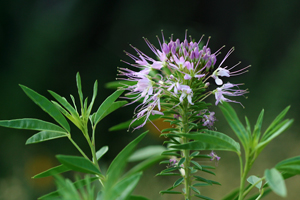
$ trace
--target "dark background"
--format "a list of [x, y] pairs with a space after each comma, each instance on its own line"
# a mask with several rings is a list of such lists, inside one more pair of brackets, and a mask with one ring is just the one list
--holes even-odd
[[[184, 39], [185, 30], [197, 40], [204, 34], [212, 37], [209, 44], [213, 52], [225, 44], [226, 46], [218, 58], [218, 62], [233, 45], [236, 50], [225, 63], [230, 66], [242, 60], [240, 67], [251, 64], [250, 73], [229, 80], [235, 83], [243, 82], [250, 92], [247, 97], [236, 99], [244, 104], [245, 109], [238, 105], [233, 105], [238, 111], [242, 119], [246, 114], [253, 125], [261, 109], [265, 108], [265, 128], [274, 119], [276, 115], [288, 105], [292, 106], [287, 117], [296, 119], [293, 127], [285, 134], [276, 139], [259, 158], [254, 170], [257, 175], [261, 176], [265, 168], [270, 168], [283, 159], [300, 154], [299, 147], [299, 104], [300, 32], [299, 17], [300, 0], [282, 1], [278, 0], [224, 1], [169, 1], [145, 0], [125, 1], [115, 0], [99, 1], [26, 0], [0, 1], [0, 119], [12, 119], [30, 117], [53, 121], [23, 93], [18, 84], [23, 84], [52, 100], [47, 90], [52, 90], [63, 96], [76, 95], [75, 74], [80, 71], [84, 95], [91, 98], [93, 83], [97, 78], [99, 85], [99, 90], [96, 107], [114, 90], [105, 89], [105, 83], [115, 80], [118, 66], [127, 67], [121, 60], [132, 61], [124, 54], [123, 50], [134, 53], [129, 44], [137, 47], [148, 55], [153, 56], [141, 37], [145, 37], [158, 46], [156, 35], [163, 29], [166, 39], [173, 33], [175, 38]], [[67, 138], [33, 145], [25, 146], [25, 142], [34, 132], [0, 128], [0, 199], [19, 199], [26, 200], [33, 199], [54, 189], [52, 179], [30, 180], [33, 175], [58, 164], [54, 156], [56, 154], [78, 154]], [[103, 160], [108, 162], [130, 141], [137, 136], [139, 132], [109, 132], [108, 128], [132, 117], [133, 107], [128, 107], [120, 110], [102, 121], [97, 131], [97, 146], [109, 145], [110, 150]], [[224, 185], [211, 188], [206, 192], [202, 188], [203, 194], [211, 193], [211, 197], [218, 199], [232, 188], [238, 185], [236, 178], [239, 174], [238, 168], [232, 167], [238, 164], [236, 156], [225, 152], [221, 152], [221, 160], [217, 167], [217, 179]], [[153, 176], [162, 168], [154, 168], [147, 171], [136, 193], [145, 195], [152, 199], [174, 199], [178, 196], [158, 196], [159, 189], [165, 189], [173, 183], [166, 178], [162, 179]], [[288, 181], [289, 193], [288, 199], [296, 199], [299, 195], [299, 176]], [[218, 107], [212, 106], [217, 113], [218, 121], [216, 125], [218, 129], [232, 135]], [[161, 144], [162, 140], [156, 134], [149, 134], [144, 144]], [[74, 138], [80, 145], [87, 146], [84, 140], [76, 129], [72, 127]], [[146, 183], [154, 184], [155, 188], [149, 192], [149, 187], [142, 187]], [[269, 199], [281, 199], [273, 194]], [[213, 102], [213, 96], [208, 100]]]

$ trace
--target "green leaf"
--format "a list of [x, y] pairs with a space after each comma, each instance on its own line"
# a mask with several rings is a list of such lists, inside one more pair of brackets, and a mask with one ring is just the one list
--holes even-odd
[[161, 155], [161, 153], [168, 149], [167, 148], [163, 146], [159, 145], [151, 145], [137, 150], [128, 158], [128, 162], [133, 162], [143, 160], [148, 158], [152, 156], [156, 156]]
[[19, 129], [36, 130], [42, 131], [44, 130], [58, 132], [62, 133], [66, 133], [66, 131], [62, 128], [56, 125], [49, 122], [43, 121], [38, 119], [26, 118], [22, 118], [24, 119], [6, 120], [0, 120], [0, 126], [11, 128]]
[[236, 113], [232, 107], [226, 102], [223, 102], [223, 106], [220, 106], [220, 108], [225, 118], [230, 126], [241, 142], [244, 148], [245, 149], [247, 150], [251, 139], [243, 125], [240, 121]]
[[58, 174], [72, 170], [70, 168], [64, 165], [60, 165], [55, 167], [54, 167], [47, 170], [38, 174], [31, 178], [42, 178], [55, 175]]
[[200, 191], [196, 188], [192, 186], [190, 186], [193, 191], [200, 195]]
[[260, 114], [257, 120], [256, 124], [254, 128], [253, 135], [253, 145], [255, 146], [253, 146], [254, 148], [257, 144], [259, 140], [261, 133], [261, 129], [264, 113], [264, 109], [263, 109]]
[[61, 163], [66, 166], [75, 171], [91, 174], [94, 174], [101, 175], [101, 173], [97, 167], [90, 161], [87, 159], [83, 157], [74, 156], [58, 155], [56, 156], [60, 163]]
[[252, 175], [248, 177], [247, 180], [249, 183], [253, 185], [256, 184], [255, 187], [258, 187], [256, 188], [261, 189], [262, 183], [262, 182], [261, 178], [260, 178], [256, 176]]
[[191, 164], [192, 163], [198, 168], [196, 169], [202, 170], [202, 167], [198, 162], [191, 160]]
[[160, 194], [182, 194], [182, 192], [175, 191], [163, 190], [165, 191], [160, 191]]
[[100, 117], [99, 119], [98, 117], [98, 121], [97, 123], [103, 119], [105, 117], [116, 110], [128, 103], [127, 101], [115, 101], [117, 102], [113, 102], [110, 106]]
[[75, 109], [75, 108], [72, 107], [70, 103], [65, 99], [67, 98], [62, 97], [56, 93], [52, 91], [48, 90], [49, 93], [64, 107], [74, 118], [79, 119], [79, 115]]
[[202, 195], [196, 194], [195, 195], [196, 197], [207, 200], [214, 200], [210, 198]]
[[104, 146], [96, 152], [96, 157], [99, 162], [100, 159], [108, 150], [109, 149], [108, 146]]
[[223, 196], [222, 200], [232, 200], [236, 198], [238, 196], [239, 192], [239, 188], [237, 188], [235, 189], [228, 194], [224, 197]]
[[182, 177], [180, 178], [174, 182], [173, 187], [174, 188], [180, 185], [184, 180], [184, 178]]
[[76, 77], [76, 82], [78, 90], [79, 97], [80, 101], [80, 105], [83, 106], [83, 95], [82, 91], [81, 78], [79, 72], [77, 72]]
[[290, 107], [291, 106], [289, 106], [285, 108], [273, 121], [264, 133], [261, 141], [265, 141], [272, 133], [272, 132], [275, 128], [280, 122], [284, 117], [288, 111]]
[[278, 163], [278, 164], [274, 167], [278, 170], [282, 172], [288, 173], [291, 174], [300, 174], [300, 156], [298, 156], [296, 157], [290, 158], [282, 161]]
[[284, 180], [282, 176], [278, 170], [274, 168], [270, 169], [266, 169], [264, 174], [267, 182], [268, 182], [269, 187], [273, 190], [273, 192], [282, 197], [286, 197], [287, 195], [286, 187], [285, 184]]
[[90, 103], [87, 111], [87, 115], [89, 116], [91, 112], [93, 106], [97, 95], [98, 89], [98, 84], [97, 79], [94, 84], [93, 90], [93, 94], [92, 99]]
[[146, 198], [141, 196], [128, 196], [130, 197], [126, 200], [150, 200]]
[[120, 87], [124, 87], [124, 85], [133, 85], [137, 84], [137, 81], [115, 81], [107, 83], [105, 85], [106, 88], [113, 89], [118, 89]]
[[277, 125], [276, 130], [276, 131], [271, 134], [273, 135], [271, 135], [265, 140], [261, 142], [255, 147], [254, 151], [257, 151], [259, 155], [259, 153], [265, 148], [265, 146], [275, 138], [281, 134], [283, 132], [289, 128], [293, 122], [293, 118], [292, 120], [286, 120], [281, 123]]
[[172, 145], [171, 148], [181, 149], [198, 150], [220, 150], [233, 151], [237, 153], [240, 153], [240, 148], [238, 143], [228, 136], [222, 133], [214, 131], [208, 130], [204, 130], [204, 133], [183, 134], [177, 134], [179, 135], [193, 140], [195, 141], [184, 144], [176, 145]]
[[[261, 199], [267, 195], [272, 191], [270, 188], [269, 188], [265, 190], [263, 194], [264, 195], [261, 195], [261, 198], [259, 199]], [[257, 198], [260, 194], [260, 193], [253, 195], [249, 198], [246, 200], [257, 200]], [[232, 199], [227, 199], [230, 200]]]
[[111, 95], [105, 99], [105, 100], [100, 106], [95, 114], [94, 122], [95, 126], [103, 117], [105, 114], [105, 116], [109, 114], [108, 111], [108, 110], [115, 101], [124, 91], [125, 90], [118, 90], [116, 91]]
[[[60, 199], [59, 197], [59, 193], [58, 191], [54, 191], [54, 192], [49, 193], [38, 198], [38, 200], [51, 200], [55, 199], [59, 200]], [[76, 189], [77, 189], [86, 185], [87, 183], [88, 182], [84, 179], [77, 181], [73, 183], [72, 183]], [[92, 182], [99, 179], [96, 177], [91, 177], [90, 179], [89, 177], [89, 182]]]
[[125, 177], [133, 174], [144, 170], [152, 166], [160, 161], [164, 159], [166, 159], [166, 157], [164, 156], [153, 156], [139, 163], [130, 169], [124, 176]]
[[69, 134], [65, 132], [65, 133], [60, 132], [48, 131], [43, 131], [39, 132], [29, 138], [26, 142], [26, 144], [30, 144], [42, 142], [55, 139], [63, 137], [67, 137], [68, 135]]
[[177, 166], [180, 166], [185, 162], [186, 158], [184, 157], [182, 157], [178, 163]]
[[125, 200], [132, 192], [136, 186], [142, 174], [142, 172], [139, 172], [121, 180], [121, 181], [116, 184], [110, 193], [105, 193], [104, 191], [104, 194], [108, 194], [108, 196], [104, 196], [103, 200], [109, 200], [113, 199], [118, 200]]
[[[125, 122], [121, 123], [110, 128], [109, 127], [109, 131], [116, 131], [121, 130], [128, 129], [129, 125], [131, 124], [131, 125], [132, 126], [130, 127], [135, 127], [141, 125], [144, 121], [143, 117], [142, 119], [137, 120], [133, 123], [132, 124], [131, 123], [133, 121], [131, 120], [129, 120]], [[151, 115], [148, 119], [152, 121], [161, 117], [161, 115]]]
[[140, 142], [147, 133], [149, 131], [146, 131], [139, 136], [126, 146], [115, 158], [110, 165], [107, 171], [107, 176], [106, 187], [110, 187], [117, 181], [121, 174], [124, 168], [129, 157], [138, 143]]
[[56, 121], [66, 130], [69, 132], [70, 132], [70, 128], [68, 123], [64, 117], [61, 113], [48, 99], [34, 91], [25, 86], [21, 85], [20, 86], [27, 95], [29, 97], [40, 107], [46, 112]]

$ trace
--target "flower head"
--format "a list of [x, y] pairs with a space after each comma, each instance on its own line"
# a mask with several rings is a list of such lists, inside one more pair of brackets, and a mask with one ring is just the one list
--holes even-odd
[[[180, 110], [183, 106], [192, 107], [190, 114], [191, 116], [196, 115], [200, 112], [197, 108], [205, 98], [214, 93], [216, 100], [216, 105], [225, 101], [230, 102], [239, 103], [239, 102], [225, 98], [225, 96], [240, 96], [248, 92], [238, 88], [238, 84], [230, 84], [232, 83], [223, 84], [222, 77], [229, 77], [241, 74], [246, 72], [247, 67], [240, 70], [232, 71], [238, 64], [230, 68], [221, 66], [233, 51], [233, 48], [228, 52], [217, 68], [213, 70], [216, 63], [219, 52], [224, 46], [214, 52], [208, 47], [210, 36], [204, 45], [202, 41], [203, 35], [197, 43], [190, 37], [189, 41], [186, 32], [184, 40], [180, 41], [179, 39], [173, 40], [173, 35], [167, 43], [162, 33], [162, 41], [158, 38], [159, 47], [154, 46], [148, 39], [144, 38], [146, 43], [155, 56], [151, 57], [147, 55], [135, 47], [131, 46], [137, 54], [136, 56], [127, 52], [124, 52], [134, 61], [132, 64], [124, 61], [123, 62], [135, 68], [136, 70], [125, 68], [119, 68], [119, 75], [125, 77], [118, 80], [128, 80], [130, 84], [125, 84], [123, 88], [129, 91], [126, 98], [134, 100], [129, 104], [136, 102], [141, 102], [136, 108], [135, 118], [131, 124], [137, 120], [143, 118], [144, 122], [134, 129], [139, 128], [145, 125], [151, 114], [156, 114], [163, 115], [162, 110], [171, 108], [173, 113], [177, 116], [180, 116]], [[215, 120], [214, 112], [206, 112], [201, 114], [201, 120], [196, 121], [208, 128], [212, 128]], [[209, 92], [210, 78], [213, 78], [216, 83], [219, 87]], [[176, 120], [182, 120], [181, 116]]]

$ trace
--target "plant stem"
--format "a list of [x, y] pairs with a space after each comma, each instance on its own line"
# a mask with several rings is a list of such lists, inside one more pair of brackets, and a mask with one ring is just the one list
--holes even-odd
[[84, 157], [89, 160], [89, 159], [86, 155], [75, 142], [71, 137], [70, 134], [68, 138], [69, 138], [69, 139], [72, 143]]
[[[190, 168], [189, 170], [190, 164], [190, 160], [189, 153], [190, 155], [190, 150], [186, 149], [182, 151], [182, 156], [185, 157], [184, 168], [185, 175], [184, 173], [184, 175], [185, 199], [191, 200], [191, 191], [190, 184], [191, 186], [190, 172]], [[182, 112], [182, 129], [183, 133], [187, 134], [189, 132], [188, 121], [187, 110], [188, 112], [188, 103], [185, 101], [183, 105]], [[184, 137], [182, 140], [183, 144], [188, 142], [188, 139]]]
[[239, 155], [240, 165], [241, 176], [240, 185], [239, 196], [238, 200], [243, 200], [244, 197], [243, 196], [244, 185], [246, 180], [246, 177], [250, 168], [249, 164], [249, 160], [247, 154], [245, 157], [246, 163], [245, 161], [244, 171], [243, 168], [243, 162], [241, 156], [242, 155]]

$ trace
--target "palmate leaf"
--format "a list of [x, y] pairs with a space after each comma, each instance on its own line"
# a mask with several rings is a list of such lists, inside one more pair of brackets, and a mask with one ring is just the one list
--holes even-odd
[[48, 99], [34, 91], [25, 86], [21, 85], [20, 86], [27, 95], [28, 96], [40, 107], [46, 112], [56, 121], [68, 132], [70, 132], [70, 127], [64, 116], [61, 113]]
[[232, 129], [241, 142], [245, 150], [248, 150], [249, 144], [251, 141], [251, 136], [240, 121], [235, 111], [234, 110], [227, 102], [223, 102], [223, 106], [220, 106], [220, 108], [224, 116]]

